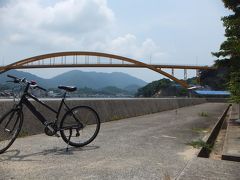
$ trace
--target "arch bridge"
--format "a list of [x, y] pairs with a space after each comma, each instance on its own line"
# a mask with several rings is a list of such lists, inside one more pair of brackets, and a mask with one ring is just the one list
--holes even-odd
[[[183, 80], [178, 79], [174, 75], [174, 69], [184, 69], [184, 79], [187, 80], [187, 69], [196, 70], [198, 77], [199, 73], [199, 70], [206, 69], [215, 69], [212, 67], [207, 66], [203, 66], [173, 65], [147, 64], [133, 59], [117, 55], [98, 52], [74, 51], [69, 52], [60, 52], [36, 56], [24, 59], [5, 66], [0, 66], [0, 73], [3, 73], [9, 70], [14, 69], [18, 69], [41, 68], [52, 68], [75, 67], [114, 67], [137, 68], [147, 68], [163, 75], [178, 83], [185, 88], [189, 87], [187, 83]], [[168, 73], [161, 69], [172, 69], [172, 74]]]

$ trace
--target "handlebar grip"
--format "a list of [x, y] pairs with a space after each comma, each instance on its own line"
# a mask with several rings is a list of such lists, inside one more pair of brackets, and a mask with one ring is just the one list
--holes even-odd
[[20, 79], [16, 77], [17, 76], [9, 75], [8, 73], [7, 77], [15, 79]]

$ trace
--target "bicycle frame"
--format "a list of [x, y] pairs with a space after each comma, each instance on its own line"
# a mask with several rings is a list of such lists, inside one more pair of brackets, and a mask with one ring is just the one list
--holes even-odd
[[65, 102], [66, 95], [66, 91], [64, 94], [60, 104], [58, 110], [53, 109], [53, 108], [46, 104], [30, 93], [28, 92], [30, 85], [31, 84], [27, 84], [27, 85], [24, 90], [24, 92], [19, 102], [16, 107], [22, 109], [22, 105], [24, 104], [32, 113], [42, 124], [46, 126], [48, 125], [48, 121], [34, 106], [28, 99], [29, 98], [33, 99], [33, 100], [39, 104], [40, 104], [45, 107], [49, 110], [56, 114], [56, 122], [58, 122], [59, 116], [63, 105], [65, 105], [65, 106], [69, 112], [70, 109]]
[[[24, 90], [22, 94], [18, 103], [14, 103], [13, 108], [4, 114], [0, 119], [1, 129], [4, 128], [1, 132], [1, 137], [3, 132], [4, 132], [3, 140], [0, 144], [0, 154], [6, 151], [10, 147], [17, 137], [21, 129], [24, 119], [22, 110], [24, 105], [29, 109], [36, 118], [45, 126], [44, 131], [46, 135], [51, 136], [61, 137], [67, 144], [66, 152], [68, 150], [68, 146], [81, 147], [86, 145], [92, 142], [96, 137], [99, 131], [100, 127], [100, 120], [98, 115], [96, 111], [90, 107], [86, 106], [81, 106], [69, 107], [65, 102], [67, 92], [72, 92], [76, 90], [76, 87], [63, 86], [59, 86], [59, 89], [65, 90], [61, 101], [59, 106], [57, 110], [46, 104], [36, 97], [33, 93], [29, 91], [29, 88], [36, 88], [42, 90], [46, 92], [46, 89], [37, 85], [37, 83], [33, 81], [29, 82], [24, 78], [21, 79], [12, 75], [6, 75], [13, 80], [9, 82], [17, 83], [24, 86]], [[35, 104], [34, 104], [28, 99], [31, 99], [40, 104], [56, 115], [56, 119], [52, 121], [46, 119], [43, 113], [42, 114], [35, 108]], [[89, 133], [82, 133], [86, 131], [80, 131], [88, 125], [89, 118], [91, 123], [97, 124], [95, 128], [89, 128], [94, 130], [89, 137]], [[66, 108], [63, 117], [61, 117], [61, 121], [59, 122], [61, 111], [64, 105]], [[84, 112], [85, 109], [87, 112], [87, 116]], [[9, 122], [13, 119], [12, 123]], [[86, 134], [87, 138], [83, 135]], [[60, 135], [57, 133], [60, 132]], [[81, 116], [83, 113], [83, 117]], [[84, 120], [88, 120], [85, 122]], [[72, 136], [74, 139], [72, 140]], [[88, 129], [85, 130], [88, 131]]]

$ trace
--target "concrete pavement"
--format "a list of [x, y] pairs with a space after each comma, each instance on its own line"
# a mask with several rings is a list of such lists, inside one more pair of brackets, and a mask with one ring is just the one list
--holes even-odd
[[[193, 180], [191, 179], [198, 180], [239, 180], [240, 175], [240, 171], [239, 162], [235, 162], [238, 160], [239, 161], [240, 142], [239, 141], [239, 124], [234, 123], [233, 119], [235, 118], [236, 110], [236, 106], [232, 106], [228, 115], [230, 115], [226, 118], [227, 122], [227, 131], [221, 135], [225, 135], [225, 139], [224, 137], [221, 141], [221, 137], [216, 140], [218, 145], [215, 150], [218, 149], [216, 152], [218, 155], [222, 156], [222, 159], [231, 160], [233, 161], [229, 161], [221, 160], [213, 156], [211, 159], [207, 158], [198, 158], [196, 157], [189, 162], [177, 179], [178, 180]], [[222, 148], [220, 143], [224, 144]]]
[[49, 137], [42, 134], [24, 138], [19, 138], [7, 152], [0, 155], [0, 179], [100, 179], [137, 179], [172, 179], [178, 177], [187, 166], [193, 161], [198, 150], [193, 148], [185, 143], [202, 138], [206, 133], [214, 124], [227, 106], [226, 104], [214, 103], [207, 103], [190, 107], [186, 107], [176, 110], [166, 111], [154, 114], [148, 115], [111, 122], [103, 123], [99, 134], [95, 141], [88, 146], [81, 148], [70, 148], [70, 152], [65, 152], [66, 144], [59, 138]]
[[240, 162], [240, 123], [235, 121], [238, 119], [239, 119], [238, 112], [238, 105], [236, 104], [234, 104], [232, 108], [231, 115], [229, 120], [227, 123], [227, 127], [225, 140], [223, 148], [222, 159], [227, 160], [237, 161]]
[[179, 180], [239, 180], [240, 174], [240, 170], [239, 163], [237, 162], [228, 161], [220, 160], [216, 160], [205, 158], [194, 158], [188, 165], [181, 174], [178, 179]]

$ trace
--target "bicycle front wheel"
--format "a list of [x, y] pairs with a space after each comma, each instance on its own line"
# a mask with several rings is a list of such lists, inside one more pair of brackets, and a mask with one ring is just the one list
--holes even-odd
[[21, 110], [17, 109], [13, 109], [9, 111], [0, 118], [0, 154], [4, 152], [12, 145], [19, 133], [21, 129], [23, 121], [23, 114]]
[[62, 120], [60, 123], [60, 131], [62, 139], [71, 146], [80, 147], [84, 146], [92, 142], [96, 137], [100, 129], [100, 120], [98, 115], [95, 110], [87, 106], [77, 106], [68, 111], [67, 111]]

